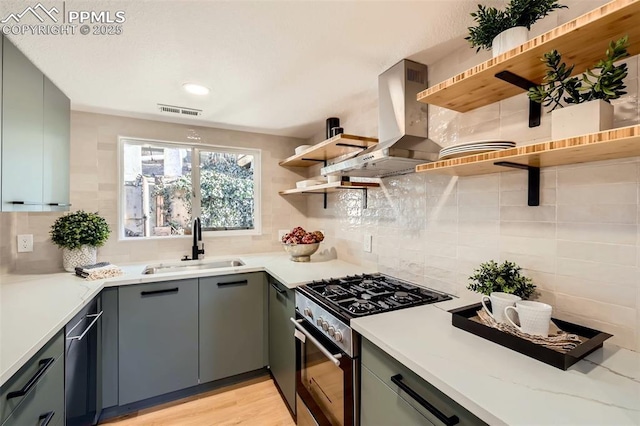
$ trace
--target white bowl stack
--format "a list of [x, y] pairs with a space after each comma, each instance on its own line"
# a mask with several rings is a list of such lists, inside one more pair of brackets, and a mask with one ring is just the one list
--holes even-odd
[[484, 140], [482, 141], [466, 142], [443, 148], [439, 154], [439, 160], [442, 160], [495, 151], [513, 148], [517, 145], [512, 141], [504, 141]]

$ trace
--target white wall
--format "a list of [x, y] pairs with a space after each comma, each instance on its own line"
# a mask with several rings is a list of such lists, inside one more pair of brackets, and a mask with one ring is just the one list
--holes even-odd
[[[308, 199], [309, 227], [327, 230], [327, 242], [333, 244], [343, 259], [362, 264], [374, 264], [381, 271], [459, 295], [467, 292], [468, 278], [481, 262], [511, 260], [521, 265], [540, 290], [540, 299], [553, 305], [557, 317], [613, 333], [612, 343], [640, 351], [640, 232], [639, 225], [640, 158], [620, 159], [542, 169], [541, 206], [527, 207], [527, 179], [525, 171], [507, 171], [497, 174], [461, 178], [445, 176], [416, 174], [384, 179], [381, 190], [369, 190], [368, 209], [360, 209], [361, 192], [346, 191], [330, 196], [327, 210], [318, 199]], [[528, 129], [528, 98], [524, 94], [463, 114], [430, 106], [430, 137], [444, 146], [471, 140], [501, 138], [513, 140], [522, 145], [550, 139], [550, 115], [544, 114], [541, 127]], [[616, 128], [640, 123], [638, 56], [629, 59], [628, 95], [615, 101]], [[476, 55], [473, 49], [464, 48], [429, 66], [430, 84], [435, 84], [487, 59], [487, 54]], [[340, 118], [346, 133], [376, 136], [377, 108], [371, 104]], [[595, 2], [588, 2], [590, 7], [580, 5], [542, 22], [537, 31], [542, 32], [593, 8]], [[373, 253], [363, 252], [363, 236], [373, 234]]]
[[[294, 147], [302, 144], [302, 140], [267, 135], [120, 117], [73, 111], [71, 118], [71, 196], [72, 210], [97, 211], [107, 219], [112, 231], [109, 241], [98, 250], [98, 260], [123, 263], [163, 260], [179, 260], [182, 256], [190, 253], [192, 243], [190, 237], [141, 241], [117, 241], [118, 182], [117, 145], [119, 136], [182, 142], [193, 141], [192, 137], [200, 137], [199, 143], [236, 147], [247, 147], [262, 149], [262, 235], [237, 237], [204, 237], [205, 248], [207, 256], [264, 252], [281, 250], [277, 237], [279, 229], [287, 229], [304, 223], [306, 206], [302, 198], [282, 198], [277, 191], [293, 187], [300, 178], [298, 174], [278, 166], [278, 162], [292, 154]], [[47, 273], [61, 271], [61, 253], [49, 240], [49, 229], [60, 213], [0, 213], [0, 273]], [[34, 234], [34, 253], [17, 253], [16, 234]]]

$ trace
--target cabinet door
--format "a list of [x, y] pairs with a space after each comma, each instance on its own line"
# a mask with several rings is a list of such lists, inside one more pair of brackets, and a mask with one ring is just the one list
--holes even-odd
[[119, 406], [197, 385], [198, 379], [198, 279], [193, 279], [181, 280], [119, 287], [119, 325], [118, 330], [119, 348], [118, 352], [119, 364]]
[[[3, 57], [2, 152], [2, 211], [42, 211], [43, 190], [43, 75], [5, 36], [3, 40]], [[22, 205], [11, 204], [14, 202], [25, 202]]]
[[118, 288], [115, 287], [102, 290], [102, 308], [103, 312], [102, 319], [102, 379], [101, 388], [102, 407], [107, 408], [118, 405]]
[[296, 413], [295, 396], [295, 382], [296, 362], [294, 328], [289, 318], [295, 318], [295, 292], [285, 287], [275, 280], [270, 279], [269, 286], [269, 367], [276, 383], [286, 400], [292, 412]]
[[34, 389], [26, 395], [21, 403], [12, 413], [7, 419], [3, 426], [8, 426], [47, 425], [52, 426], [65, 424], [64, 421], [65, 412], [64, 407], [64, 357], [60, 356], [49, 369], [40, 379]]
[[372, 373], [368, 368], [362, 365], [361, 372], [361, 426], [379, 426], [396, 425], [433, 426], [433, 424]]
[[64, 211], [69, 210], [69, 180], [70, 148], [70, 99], [48, 79], [44, 76], [44, 110], [43, 139], [44, 160], [43, 167], [43, 211]]
[[203, 383], [262, 368], [266, 365], [265, 356], [266, 285], [263, 273], [253, 273], [235, 275], [201, 278], [200, 283], [199, 313], [200, 317], [200, 382]]

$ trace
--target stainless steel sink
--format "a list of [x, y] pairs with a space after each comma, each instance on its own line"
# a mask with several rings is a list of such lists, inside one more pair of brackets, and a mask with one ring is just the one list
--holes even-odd
[[232, 267], [237, 267], [246, 265], [241, 260], [235, 259], [223, 260], [207, 262], [192, 262], [186, 261], [180, 264], [167, 264], [149, 265], [145, 267], [143, 274], [156, 274], [186, 271]]

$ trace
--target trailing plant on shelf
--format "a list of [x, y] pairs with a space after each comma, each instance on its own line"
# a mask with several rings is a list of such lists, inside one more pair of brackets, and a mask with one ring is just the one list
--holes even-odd
[[610, 103], [611, 99], [616, 99], [626, 94], [624, 80], [628, 76], [627, 63], [616, 65], [616, 62], [629, 56], [627, 48], [629, 47], [628, 36], [624, 36], [618, 40], [610, 42], [604, 58], [598, 61], [593, 68], [587, 70], [580, 76], [571, 77], [575, 65], [569, 66], [563, 62], [560, 54], [555, 49], [547, 53], [541, 59], [547, 68], [542, 85], [529, 88], [528, 97], [533, 101], [542, 104], [546, 107], [552, 107], [551, 111], [565, 106], [563, 104], [577, 104], [600, 99]]
[[469, 282], [468, 289], [488, 296], [492, 292], [501, 292], [513, 294], [519, 296], [523, 299], [527, 299], [535, 293], [536, 286], [533, 284], [531, 279], [520, 274], [521, 268], [516, 263], [507, 261], [500, 265], [492, 260], [491, 261], [480, 264], [479, 268], [475, 270], [473, 275], [469, 277]]
[[52, 242], [62, 248], [75, 249], [85, 245], [96, 247], [102, 246], [108, 239], [110, 232], [109, 226], [104, 218], [95, 213], [90, 213], [81, 210], [61, 216], [57, 219], [52, 226], [50, 233]]
[[477, 52], [483, 49], [490, 50], [495, 37], [502, 32], [518, 26], [525, 27], [530, 30], [532, 25], [537, 21], [545, 17], [555, 10], [568, 7], [564, 5], [559, 4], [557, 0], [511, 0], [504, 10], [500, 10], [494, 7], [487, 7], [482, 5], [478, 5], [478, 10], [470, 14], [477, 25], [469, 28], [469, 36], [464, 38], [471, 43], [471, 47], [476, 48]]

